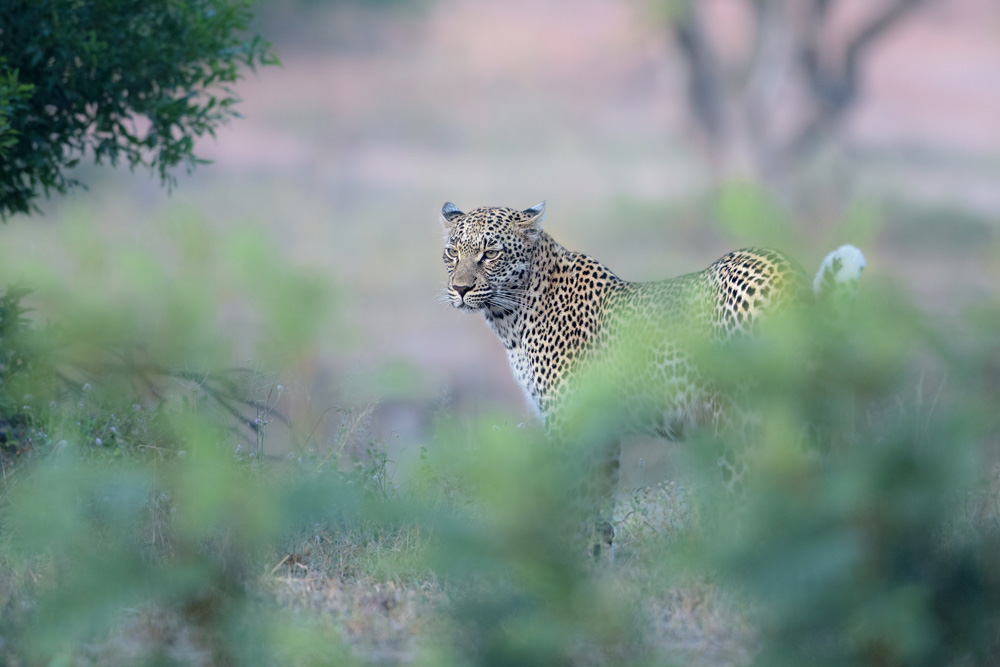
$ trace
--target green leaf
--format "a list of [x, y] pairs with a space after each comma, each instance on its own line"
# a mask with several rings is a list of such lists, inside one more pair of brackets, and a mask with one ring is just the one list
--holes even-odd
[[[0, 153], [0, 221], [19, 213], [30, 213], [39, 194], [64, 193], [79, 183], [64, 176], [90, 150], [96, 163], [126, 161], [131, 168], [142, 166], [157, 170], [165, 186], [175, 183], [175, 169], [182, 165], [188, 170], [203, 162], [194, 153], [195, 139], [235, 116], [232, 106], [239, 100], [226, 85], [239, 80], [243, 68], [277, 62], [267, 41], [258, 35], [247, 36], [252, 16], [250, 0], [174, 0], [152, 3], [136, 0], [100, 0], [84, 3], [73, 0], [5, 0], [0, 11]], [[126, 119], [145, 117], [151, 125], [143, 136]]]

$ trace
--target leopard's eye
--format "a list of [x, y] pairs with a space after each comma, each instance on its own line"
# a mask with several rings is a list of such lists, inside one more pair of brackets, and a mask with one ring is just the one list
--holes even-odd
[[454, 248], [450, 247], [445, 247], [444, 252], [445, 257], [450, 260], [454, 260], [458, 258], [458, 253]]
[[486, 250], [483, 254], [483, 258], [487, 260], [493, 260], [499, 257], [502, 251], [498, 250]]

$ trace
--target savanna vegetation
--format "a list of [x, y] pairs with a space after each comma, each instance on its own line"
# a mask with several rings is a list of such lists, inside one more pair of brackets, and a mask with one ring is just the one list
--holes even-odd
[[[595, 563], [578, 548], [575, 509], [566, 500], [581, 468], [566, 461], [587, 451], [552, 449], [538, 428], [502, 412], [471, 418], [442, 409], [430, 416], [430, 442], [414, 442], [418, 463], [403, 476], [361, 402], [303, 410], [290, 399], [322, 341], [349, 339], [356, 325], [343, 315], [344, 290], [307, 265], [286, 260], [266, 231], [252, 225], [222, 231], [197, 212], [178, 206], [157, 213], [146, 243], [102, 235], [84, 214], [59, 228], [68, 240], [41, 260], [0, 243], [0, 615], [0, 654], [5, 664], [494, 665], [992, 665], [1000, 659], [1000, 506], [996, 454], [1000, 428], [1000, 350], [996, 336], [1000, 299], [995, 293], [947, 320], [934, 317], [899, 283], [866, 274], [848, 319], [794, 321], [704, 363], [724, 381], [752, 379], [761, 422], [747, 490], [737, 498], [722, 494], [715, 460], [725, 443], [704, 435], [675, 448], [676, 468], [670, 480], [622, 492], [617, 507], [618, 555], [615, 564]], [[706, 212], [724, 230], [771, 241], [788, 215], [764, 188], [743, 184], [726, 188]], [[966, 235], [996, 263], [997, 237], [983, 222], [943, 210], [921, 217], [882, 209], [847, 213], [840, 225], [853, 233], [876, 217], [916, 219], [918, 232], [886, 222], [883, 233], [917, 245], [931, 232]], [[27, 153], [49, 175], [14, 179], [21, 193], [2, 202], [8, 215], [28, 211], [35, 196], [69, 183], [59, 165], [100, 136], [85, 128], [75, 140]], [[222, 73], [271, 57], [240, 21], [209, 29]], [[0, 150], [12, 150], [27, 130], [17, 108], [40, 85], [7, 68], [9, 112]], [[146, 139], [125, 133], [111, 138], [108, 150], [172, 168]], [[606, 390], [598, 376], [589, 395], [596, 402]], [[213, 4], [177, 1], [169, 9], [200, 8]], [[602, 420], [580, 432], [614, 429]], [[198, 77], [215, 71], [196, 58]], [[194, 145], [180, 143], [181, 165]]]
[[203, 161], [194, 154], [194, 141], [234, 117], [237, 98], [229, 87], [241, 76], [240, 68], [276, 63], [267, 41], [248, 34], [252, 2], [240, 0], [179, 0], [155, 4], [140, 2], [103, 1], [81, 3], [70, 0], [11, 0], [0, 7], [0, 65], [3, 69], [0, 102], [0, 221], [16, 213], [29, 213], [39, 194], [62, 193], [82, 183], [65, 173], [82, 159], [156, 169], [164, 184], [173, 184], [175, 168], [190, 170]]

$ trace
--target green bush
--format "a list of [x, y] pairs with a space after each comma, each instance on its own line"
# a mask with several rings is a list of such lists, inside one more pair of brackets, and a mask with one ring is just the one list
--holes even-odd
[[[750, 378], [760, 422], [750, 442], [752, 466], [746, 492], [734, 498], [722, 497], [714, 456], [722, 444], [707, 437], [684, 443], [678, 475], [663, 492], [636, 493], [626, 504], [615, 564], [594, 563], [586, 556], [570, 491], [580, 481], [582, 453], [614, 431], [613, 414], [583, 406], [577, 449], [550, 448], [539, 430], [496, 414], [471, 422], [440, 418], [413, 475], [394, 479], [389, 452], [369, 441], [373, 454], [355, 466], [336, 458], [339, 435], [317, 435], [317, 414], [291, 424], [297, 456], [278, 461], [234, 454], [236, 448], [273, 455], [274, 370], [309, 358], [338, 325], [326, 316], [333, 296], [309, 270], [288, 268], [259, 229], [223, 236], [191, 216], [172, 215], [161, 221], [157, 256], [96, 235], [86, 221], [67, 225], [68, 257], [58, 268], [0, 250], [0, 282], [30, 281], [34, 292], [3, 298], [4, 419], [32, 437], [33, 454], [5, 464], [0, 495], [0, 653], [7, 663], [369, 664], [375, 662], [451, 665], [537, 664], [990, 665], [998, 660], [1000, 582], [994, 566], [1000, 553], [994, 453], [998, 433], [995, 328], [1000, 304], [986, 303], [948, 327], [921, 314], [902, 293], [867, 275], [849, 320], [835, 328], [816, 318], [794, 321], [705, 361], [720, 377]], [[219, 311], [258, 324], [238, 343]], [[249, 356], [256, 367], [212, 394], [230, 367]], [[607, 385], [598, 378], [586, 398], [607, 404]]]
[[[114, 628], [130, 627], [130, 614], [161, 620], [196, 635], [173, 659], [184, 661], [207, 655], [216, 663], [276, 663], [284, 631], [304, 640], [309, 633], [269, 617], [274, 609], [261, 605], [248, 587], [263, 557], [307, 527], [340, 521], [374, 496], [354, 480], [324, 467], [292, 480], [240, 461], [232, 452], [242, 442], [250, 451], [266, 437], [267, 422], [276, 419], [277, 409], [258, 381], [260, 373], [305, 355], [324, 326], [330, 295], [310, 274], [283, 269], [280, 262], [260, 262], [267, 243], [255, 232], [215, 240], [202, 222], [182, 215], [166, 219], [156, 257], [114, 241], [97, 243], [86, 221], [76, 231], [69, 262], [87, 268], [72, 282], [65, 281], [60, 268], [0, 250], [0, 279], [31, 282], [32, 293], [9, 289], [0, 300], [0, 415], [5, 449], [21, 458], [6, 457], [0, 501], [0, 633], [4, 662], [76, 660], [95, 642], [106, 641]], [[234, 344], [218, 314], [224, 303], [231, 315], [241, 311], [268, 323], [240, 341], [256, 359], [254, 372], [230, 369], [240, 360], [221, 352]], [[96, 662], [154, 661], [167, 644], [155, 642], [132, 656], [114, 642]], [[268, 625], [262, 634], [253, 623]]]
[[65, 172], [91, 153], [96, 162], [155, 168], [164, 183], [172, 183], [174, 169], [183, 164], [189, 171], [203, 161], [194, 154], [194, 141], [234, 116], [237, 97], [227, 86], [240, 78], [240, 68], [277, 62], [266, 41], [246, 34], [251, 20], [252, 0], [168, 0], [152, 3], [137, 0], [9, 0], [0, 5], [0, 179], [0, 220], [16, 213], [28, 213], [39, 193], [62, 192], [80, 183]]
[[[717, 534], [694, 549], [700, 563], [710, 562], [727, 585], [745, 592], [759, 626], [762, 646], [754, 665], [990, 665], [1000, 660], [1000, 580], [995, 567], [1000, 551], [995, 475], [998, 395], [984, 372], [993, 347], [993, 332], [974, 317], [941, 331], [909, 306], [903, 294], [870, 283], [855, 306], [848, 326], [828, 331], [814, 321], [742, 349], [721, 363], [748, 366], [760, 382], [755, 386], [764, 419], [745, 503], [715, 526]], [[987, 308], [995, 319], [1000, 313], [995, 303]], [[789, 349], [808, 351], [788, 359]]]
[[29, 351], [27, 338], [31, 335], [31, 324], [26, 316], [29, 311], [22, 303], [28, 290], [21, 288], [7, 288], [0, 296], [0, 447], [6, 450], [16, 450], [22, 446], [31, 422], [31, 414], [20, 397], [17, 386], [20, 380], [33, 373], [34, 354]]

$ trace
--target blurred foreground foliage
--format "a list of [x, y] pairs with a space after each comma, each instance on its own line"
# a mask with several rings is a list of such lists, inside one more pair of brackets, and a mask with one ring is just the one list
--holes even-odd
[[[984, 302], [959, 322], [935, 323], [876, 275], [866, 275], [850, 318], [837, 324], [813, 317], [773, 327], [763, 338], [705, 359], [721, 381], [748, 380], [761, 418], [747, 492], [736, 499], [721, 497], [715, 456], [726, 443], [703, 438], [682, 445], [677, 484], [655, 510], [637, 503], [619, 527], [619, 558], [610, 566], [589, 562], [574, 538], [579, 518], [568, 498], [591, 437], [570, 452], [548, 447], [538, 429], [495, 416], [472, 423], [442, 420], [411, 477], [394, 481], [386, 456], [351, 465], [324, 453], [334, 444], [318, 442], [281, 461], [233, 455], [240, 443], [253, 438], [260, 454], [272, 454], [263, 425], [277, 413], [267, 373], [310, 360], [319, 339], [337, 330], [329, 292], [309, 272], [289, 269], [258, 231], [224, 237], [180, 214], [162, 224], [166, 237], [154, 253], [97, 237], [85, 221], [66, 225], [67, 256], [43, 265], [7, 253], [0, 257], [0, 283], [32, 285], [31, 294], [8, 290], [0, 303], [0, 422], [5, 430], [0, 522], [0, 650], [6, 663], [143, 664], [551, 664], [996, 665], [1000, 625], [999, 524], [995, 461], [1000, 366], [995, 331], [1000, 302]], [[580, 432], [600, 435], [614, 430], [608, 410], [582, 410]], [[224, 378], [250, 357], [257, 371], [213, 394], [207, 378]], [[607, 386], [598, 380], [590, 399], [608, 404]], [[314, 421], [292, 426], [311, 434]]]
[[712, 538], [695, 549], [730, 583], [747, 592], [761, 633], [762, 649], [754, 665], [989, 665], [1000, 659], [1000, 575], [994, 566], [1000, 556], [997, 450], [1000, 439], [997, 346], [991, 331], [1000, 314], [1000, 303], [986, 304], [963, 321], [940, 326], [913, 308], [904, 292], [865, 276], [861, 293], [847, 321], [831, 327], [820, 318], [778, 330], [724, 360], [762, 379], [754, 385], [763, 419], [759, 449], [754, 452], [749, 490], [738, 514], [725, 516]]

